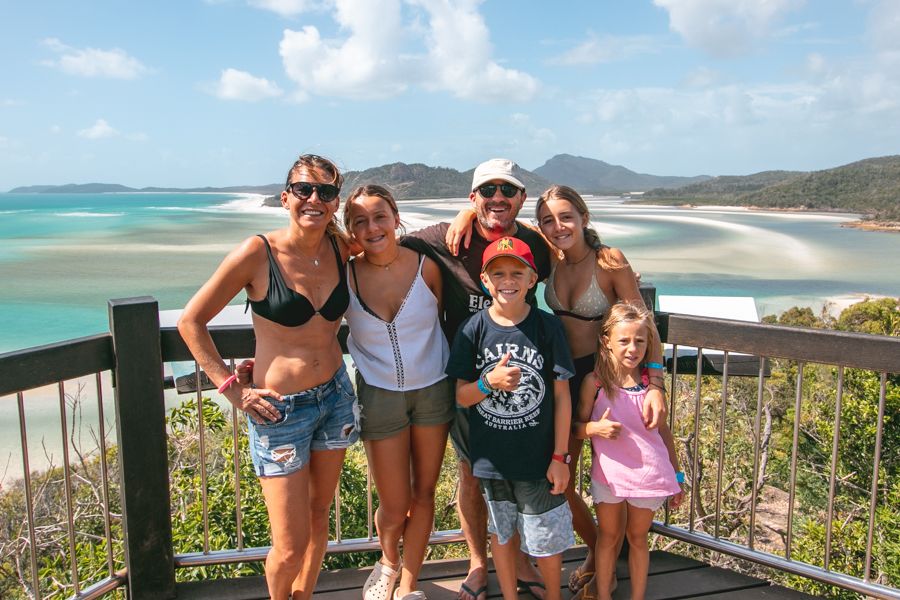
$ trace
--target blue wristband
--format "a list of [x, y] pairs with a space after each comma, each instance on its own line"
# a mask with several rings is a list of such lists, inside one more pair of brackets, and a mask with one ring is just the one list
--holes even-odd
[[490, 390], [485, 384], [480, 377], [477, 382], [477, 386], [479, 390], [480, 391], [487, 396], [488, 395], [490, 395]]
[[685, 475], [683, 471], [680, 471], [676, 472], [676, 480], [679, 484], [683, 484], [685, 481]]
[[659, 363], [651, 362], [647, 362], [649, 363], [645, 363], [645, 367], [649, 369], [657, 369], [661, 370], [663, 369], [663, 365]]

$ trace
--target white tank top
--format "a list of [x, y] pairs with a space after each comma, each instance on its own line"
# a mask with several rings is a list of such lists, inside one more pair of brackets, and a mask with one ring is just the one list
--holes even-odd
[[[347, 341], [348, 348], [355, 365], [368, 384], [384, 389], [397, 391], [419, 389], [435, 383], [445, 378], [445, 369], [449, 354], [449, 347], [439, 323], [437, 300], [422, 277], [423, 256], [421, 256], [417, 273], [393, 321], [389, 322], [384, 321], [365, 309], [360, 302], [358, 295], [351, 290], [349, 307], [345, 315], [350, 331]], [[347, 269], [348, 285], [352, 269]]]

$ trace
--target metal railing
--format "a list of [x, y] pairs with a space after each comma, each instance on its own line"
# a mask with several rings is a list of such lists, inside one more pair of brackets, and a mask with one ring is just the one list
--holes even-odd
[[[881, 474], [882, 441], [889, 374], [900, 373], [900, 338], [820, 330], [802, 329], [682, 315], [659, 315], [665, 341], [673, 345], [673, 356], [679, 355], [679, 347], [689, 346], [696, 349], [695, 372], [682, 375], [679, 371], [680, 360], [672, 360], [670, 396], [675, 404], [670, 414], [670, 428], [684, 443], [691, 460], [686, 469], [691, 489], [686, 523], [674, 524], [672, 514], [667, 511], [664, 523], [656, 523], [653, 530], [666, 536], [782, 571], [878, 598], [900, 599], [900, 590], [873, 580], [873, 540], [877, 529], [876, 512], [880, 497], [883, 503], [888, 483]], [[856, 495], [864, 498], [866, 533], [863, 572], [851, 573], [835, 569], [832, 562], [838, 471], [841, 459], [841, 425], [847, 391], [845, 377], [848, 369], [855, 369], [878, 382], [877, 396], [856, 399], [878, 407], [872, 420], [857, 425], [875, 428], [867, 473], [850, 473], [844, 480], [870, 478], [867, 497], [857, 488]], [[807, 461], [807, 478], [816, 477], [815, 466], [800, 446], [805, 420], [812, 411], [833, 412], [833, 417], [818, 415], [820, 423], [829, 424], [832, 430], [827, 477], [827, 498], [823, 511], [811, 507], [812, 519], [825, 523], [825, 544], [819, 560], [801, 560], [794, 557], [797, 523], [798, 473], [802, 459]], [[734, 392], [728, 368], [735, 353], [750, 355], [758, 362], [754, 415], [751, 432], [749, 492], [735, 498], [741, 509], [724, 515], [726, 448], [729, 437], [743, 433], [728, 424], [729, 404], [748, 399]], [[769, 478], [762, 455], [771, 449], [771, 438], [762, 423], [764, 414], [768, 422], [774, 398], [765, 381], [771, 360], [784, 361], [782, 367], [796, 372], [792, 404], [785, 407], [787, 416], [793, 412], [786, 489], [779, 489]], [[782, 542], [760, 549], [758, 541], [764, 531], [759, 522], [760, 493], [767, 488], [788, 494], [782, 528], [774, 527]], [[713, 497], [715, 509], [711, 514], [702, 509], [705, 471], [701, 463], [703, 431], [713, 451], [716, 476]], [[721, 372], [713, 375], [703, 354], [711, 349], [722, 353]], [[814, 390], [806, 385], [806, 372], [814, 373], [819, 384]], [[677, 419], [685, 407], [690, 407], [690, 423]], [[703, 409], [718, 400], [718, 413]], [[833, 378], [835, 386], [829, 394], [822, 391]], [[900, 531], [883, 531], [888, 535], [900, 541]], [[684, 378], [692, 379], [692, 392], [681, 383]], [[715, 436], [708, 434], [711, 428], [718, 429]], [[844, 519], [858, 518], [852, 513]], [[712, 390], [719, 388], [718, 399]]]
[[[682, 442], [692, 493], [686, 509], [666, 514], [664, 522], [653, 525], [656, 532], [691, 544], [879, 598], [900, 598], [900, 590], [872, 580], [873, 542], [879, 527], [876, 516], [885, 483], [880, 477], [884, 415], [891, 373], [900, 370], [900, 339], [829, 331], [805, 330], [707, 318], [659, 314], [663, 340], [674, 345], [675, 356], [686, 346], [697, 347], [695, 372], [682, 375], [685, 360], [672, 360], [670, 426]], [[202, 528], [200, 551], [177, 554], [173, 551], [168, 438], [164, 400], [163, 364], [168, 362], [193, 360], [175, 329], [159, 329], [157, 305], [150, 297], [110, 302], [110, 333], [0, 356], [0, 396], [16, 398], [23, 460], [25, 552], [29, 557], [30, 595], [39, 599], [48, 593], [38, 575], [39, 539], [25, 413], [31, 389], [57, 385], [63, 451], [62, 480], [66, 507], [62, 523], [73, 598], [96, 598], [127, 584], [129, 598], [170, 597], [177, 595], [175, 569], [264, 560], [268, 546], [246, 547], [241, 533], [246, 489], [241, 474], [239, 414], [228, 408], [234, 489], [236, 541], [234, 549], [211, 545], [206, 461], [199, 460]], [[841, 457], [841, 415], [848, 398], [847, 369], [862, 369], [878, 373], [879, 387], [868, 498], [867, 531], [863, 573], [840, 572], [832, 561], [837, 490], [844, 483], [837, 466]], [[819, 364], [835, 371], [834, 412], [825, 504], [820, 518], [826, 522], [825, 551], [819, 561], [799, 560], [795, 549], [798, 472], [802, 471], [803, 410], [809, 410], [804, 374]], [[66, 381], [86, 377], [95, 381], [99, 432], [97, 452], [101, 477], [98, 505], [103, 507], [103, 540], [107, 573], [95, 581], [86, 581], [75, 560], [75, 545], [84, 537], [71, 491], [78, 473], [70, 468]], [[769, 419], [767, 380], [770, 360], [798, 361], [792, 408], [794, 414], [787, 482], [782, 491], [788, 495], [783, 548], [780, 553], [760, 542], [760, 495], [774, 486], [766, 476], [765, 419]], [[335, 499], [336, 525], [328, 552], [353, 552], [379, 549], [373, 533], [371, 483], [367, 481], [367, 535], [353, 538], [343, 537], [340, 496]], [[217, 346], [227, 361], [253, 355], [254, 338], [250, 327], [223, 327], [211, 331]], [[733, 404], [756, 401], [748, 433], [752, 447], [736, 461], [727, 454], [738, 432], [728, 418]], [[748, 398], [747, 378], [738, 386], [728, 368], [738, 362], [735, 353], [750, 354], [758, 364], [755, 398]], [[750, 470], [750, 484], [743, 501], [742, 521], [725, 505], [736, 497], [732, 482], [726, 483], [726, 468]], [[107, 377], [115, 382], [115, 469], [107, 463], [105, 402], [109, 396]], [[201, 376], [195, 369], [198, 443], [201, 458], [208, 453]], [[431, 543], [460, 542], [460, 531], [435, 531]], [[720, 373], [710, 369], [706, 354], [712, 349], [724, 352]], [[715, 474], [715, 485], [703, 488], [710, 463]], [[714, 498], [714, 511], [705, 511], [703, 491]], [[715, 401], [708, 382], [714, 381], [719, 410], [708, 410]], [[113, 541], [117, 534], [125, 544], [118, 550]], [[109, 508], [121, 503], [121, 516]], [[345, 346], [346, 329], [339, 336]]]

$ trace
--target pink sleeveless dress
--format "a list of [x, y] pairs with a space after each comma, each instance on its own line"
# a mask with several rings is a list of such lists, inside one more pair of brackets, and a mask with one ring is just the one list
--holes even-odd
[[592, 452], [591, 476], [594, 480], [608, 486], [614, 495], [621, 498], [646, 498], [671, 496], [681, 491], [663, 439], [657, 429], [647, 430], [642, 419], [642, 409], [647, 390], [631, 391], [620, 388], [612, 403], [602, 388], [598, 390], [591, 416], [591, 421], [596, 421], [610, 408], [608, 419], [621, 423], [622, 427], [619, 437], [613, 440], [595, 436], [591, 436]]

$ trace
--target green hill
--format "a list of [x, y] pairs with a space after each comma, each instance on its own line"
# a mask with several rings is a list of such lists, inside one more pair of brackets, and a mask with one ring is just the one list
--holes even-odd
[[708, 181], [673, 190], [655, 189], [643, 195], [643, 200], [649, 202], [738, 205], [771, 208], [854, 212], [863, 214], [873, 220], [900, 222], [900, 155], [867, 159], [835, 168], [810, 172], [769, 171], [746, 176], [717, 177]]
[[673, 188], [711, 179], [707, 176], [689, 177], [661, 176], [637, 173], [622, 166], [610, 164], [599, 160], [565, 154], [561, 154], [553, 157], [534, 170], [535, 174], [553, 183], [568, 185], [584, 193], [617, 194], [625, 192], [644, 191], [656, 188]]

